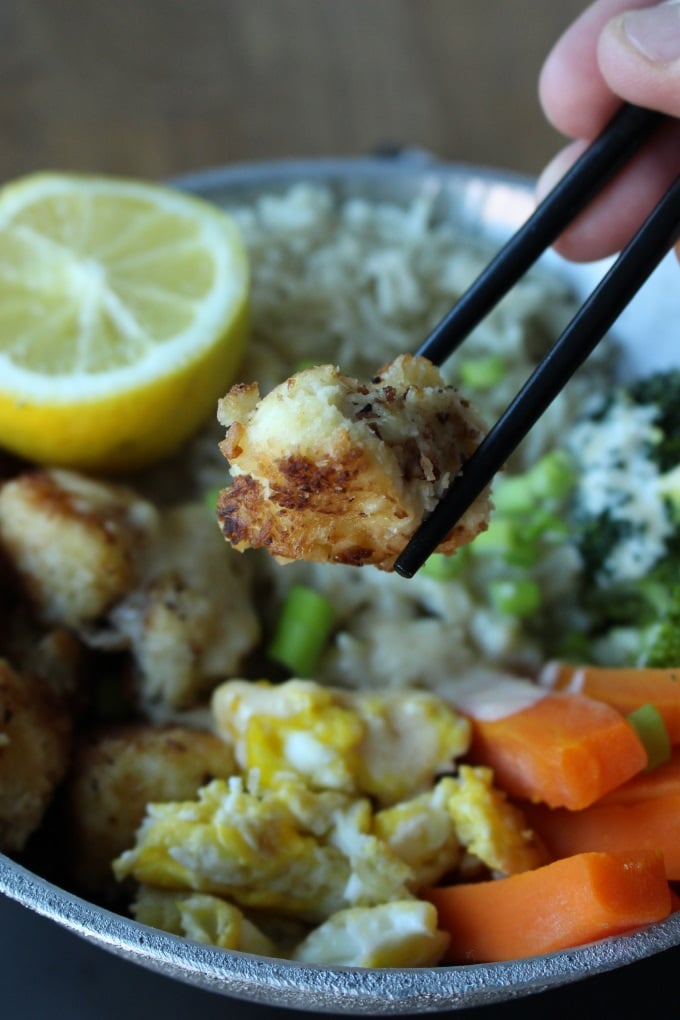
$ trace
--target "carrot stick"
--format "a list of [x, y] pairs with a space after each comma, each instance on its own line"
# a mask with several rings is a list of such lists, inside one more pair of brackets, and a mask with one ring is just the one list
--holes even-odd
[[489, 962], [522, 958], [552, 952], [623, 932], [665, 918], [671, 911], [671, 896], [664, 869], [662, 854], [656, 850], [624, 853], [585, 853], [560, 860], [537, 869], [497, 880], [431, 889], [426, 896], [438, 910], [440, 926], [451, 935], [446, 961], [452, 963]]
[[649, 771], [640, 772], [620, 786], [608, 793], [600, 800], [599, 804], [630, 804], [654, 797], [663, 798], [675, 796], [680, 796], [680, 746], [673, 750], [670, 760]]
[[650, 702], [655, 705], [663, 719], [672, 744], [680, 744], [680, 669], [626, 668], [614, 668], [589, 666], [575, 666], [554, 662], [544, 669], [540, 682], [554, 690], [565, 690], [586, 695], [609, 704], [625, 715]]
[[618, 852], [646, 849], [663, 851], [667, 879], [671, 881], [680, 880], [680, 791], [670, 795], [649, 798], [628, 803], [605, 803], [606, 799], [583, 810], [550, 809], [543, 805], [522, 804], [526, 819], [553, 858], [562, 858], [589, 851]]
[[472, 740], [470, 757], [475, 763], [488, 765], [493, 769], [497, 784], [509, 794], [530, 800], [544, 802], [553, 807], [584, 808], [644, 769], [648, 763], [645, 749], [631, 726], [617, 710], [603, 703], [581, 695], [551, 692], [527, 707], [499, 718], [472, 717]]

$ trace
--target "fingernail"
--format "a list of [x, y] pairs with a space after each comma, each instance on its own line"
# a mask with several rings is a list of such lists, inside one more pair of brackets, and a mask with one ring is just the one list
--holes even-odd
[[622, 16], [622, 27], [631, 45], [648, 60], [654, 63], [669, 63], [680, 58], [680, 0], [669, 0], [667, 2], [648, 8], [628, 12]]

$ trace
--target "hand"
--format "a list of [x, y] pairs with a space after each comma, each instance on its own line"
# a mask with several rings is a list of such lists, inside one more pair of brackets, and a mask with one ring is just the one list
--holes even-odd
[[[661, 5], [650, 0], [597, 0], [565, 32], [546, 60], [540, 78], [539, 95], [547, 117], [561, 133], [576, 139], [549, 164], [538, 182], [539, 197], [543, 196], [612, 117], [622, 100], [655, 109], [680, 119], [680, 0], [669, 0]], [[623, 248], [680, 170], [680, 120], [662, 126], [654, 137], [564, 234], [555, 247], [569, 259], [584, 261], [607, 256]], [[680, 245], [675, 249], [680, 259]]]

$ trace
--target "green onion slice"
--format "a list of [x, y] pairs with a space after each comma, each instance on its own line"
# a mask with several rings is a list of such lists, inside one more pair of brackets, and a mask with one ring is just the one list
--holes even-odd
[[504, 359], [496, 354], [483, 357], [465, 359], [460, 362], [458, 367], [461, 384], [470, 389], [483, 390], [488, 389], [500, 383], [505, 376], [506, 370]]
[[662, 715], [653, 703], [646, 703], [627, 715], [628, 720], [635, 730], [647, 753], [648, 757], [647, 770], [651, 770], [669, 760], [671, 756], [671, 741]]
[[429, 556], [421, 569], [421, 575], [441, 581], [452, 580], [459, 576], [464, 568], [467, 557], [467, 549], [460, 549], [456, 554], [451, 556], [440, 553], [434, 553]]
[[489, 593], [492, 604], [499, 612], [516, 617], [526, 617], [532, 615], [541, 605], [541, 592], [538, 584], [530, 578], [519, 578], [495, 581], [491, 582], [489, 586]]
[[282, 608], [273, 638], [268, 651], [271, 658], [283, 664], [296, 676], [306, 678], [311, 677], [334, 624], [335, 615], [333, 607], [325, 598], [309, 587], [295, 584], [289, 591]]

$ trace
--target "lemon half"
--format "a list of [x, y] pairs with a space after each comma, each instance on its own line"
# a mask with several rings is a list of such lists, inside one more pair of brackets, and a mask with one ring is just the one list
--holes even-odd
[[0, 189], [0, 445], [33, 461], [102, 472], [136, 469], [174, 451], [215, 410], [216, 402], [234, 379], [246, 339], [249, 280], [247, 257], [236, 226], [228, 214], [202, 200], [161, 185], [116, 178], [48, 173], [27, 176]]

